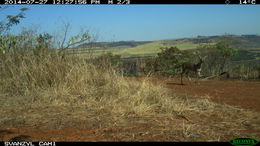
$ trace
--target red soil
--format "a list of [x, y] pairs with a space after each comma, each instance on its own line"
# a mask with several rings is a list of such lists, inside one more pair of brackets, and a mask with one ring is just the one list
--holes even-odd
[[[126, 127], [122, 129], [114, 127], [106, 127], [97, 129], [93, 128], [72, 128], [52, 129], [41, 127], [42, 128], [24, 126], [26, 127], [16, 127], [0, 126], [0, 141], [22, 140], [31, 141], [51, 141], [49, 140], [56, 141], [127, 141], [138, 140], [142, 140], [142, 136], [146, 141], [161, 140], [166, 140], [166, 139], [157, 135], [151, 133], [150, 128], [152, 122], [145, 122], [149, 125], [143, 127], [144, 132], [146, 130], [149, 132], [140, 133], [140, 128], [138, 129], [134, 128], [137, 133], [127, 136], [128, 130], [132, 130]], [[260, 113], [260, 82], [256, 82], [225, 80], [217, 80], [199, 81], [199, 85], [192, 82], [185, 81], [185, 85], [180, 85], [179, 79], [171, 79], [157, 78], [153, 80], [156, 83], [163, 83], [175, 93], [180, 94], [204, 96], [208, 96], [215, 102], [223, 104], [227, 104], [237, 106], [241, 108], [252, 110]], [[175, 136], [172, 140], [179, 140], [175, 137], [179, 134], [169, 134]], [[118, 136], [121, 134], [125, 134], [125, 136]], [[233, 138], [232, 137], [225, 137], [228, 139]], [[163, 129], [158, 131], [164, 132]]]
[[199, 81], [198, 84], [194, 83], [193, 81], [185, 80], [185, 81], [184, 85], [179, 85], [180, 81], [177, 79], [169, 79], [165, 81], [164, 82], [168, 85], [166, 86], [172, 89], [174, 93], [191, 95], [208, 96], [215, 102], [225, 104], [227, 104], [240, 107], [241, 108], [247, 109], [255, 111], [260, 112], [260, 82], [253, 81], [249, 81], [227, 80], [217, 80]]

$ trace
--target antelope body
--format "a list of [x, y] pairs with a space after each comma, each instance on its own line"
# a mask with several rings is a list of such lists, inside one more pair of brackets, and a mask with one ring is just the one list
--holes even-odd
[[190, 72], [195, 72], [197, 76], [197, 78], [201, 76], [200, 74], [201, 70], [201, 66], [203, 62], [202, 58], [200, 56], [199, 58], [199, 62], [197, 63], [193, 63], [189, 62], [182, 64], [181, 80], [181, 84], [183, 85], [183, 81], [182, 79], [184, 74], [186, 74]]

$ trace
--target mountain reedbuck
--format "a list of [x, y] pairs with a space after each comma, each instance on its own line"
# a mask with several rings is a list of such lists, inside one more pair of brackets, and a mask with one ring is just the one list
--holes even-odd
[[183, 81], [182, 79], [184, 74], [188, 74], [190, 72], [195, 72], [198, 79], [201, 75], [200, 74], [201, 70], [201, 66], [204, 61], [199, 55], [199, 62], [197, 63], [185, 62], [187, 63], [182, 64], [181, 80], [181, 84], [183, 85]]

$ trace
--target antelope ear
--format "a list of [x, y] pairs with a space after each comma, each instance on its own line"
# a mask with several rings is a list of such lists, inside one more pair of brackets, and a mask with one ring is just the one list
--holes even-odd
[[204, 60], [209, 56], [204, 56], [203, 59]]

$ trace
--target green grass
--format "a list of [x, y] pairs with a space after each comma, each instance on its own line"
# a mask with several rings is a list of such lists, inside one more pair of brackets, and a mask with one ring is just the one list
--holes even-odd
[[[110, 52], [114, 54], [121, 55], [140, 56], [151, 56], [155, 55], [161, 51], [160, 48], [164, 47], [168, 47], [177, 46], [179, 49], [184, 50], [191, 49], [195, 49], [197, 46], [198, 45], [190, 42], [180, 42], [179, 44], [175, 45], [166, 45], [161, 42], [163, 41], [153, 41], [155, 42], [148, 43], [134, 47], [127, 47], [123, 46], [110, 48], [103, 48], [99, 47], [93, 48], [97, 50], [93, 50], [92, 53], [95, 55], [99, 55], [106, 52]], [[86, 54], [84, 53], [88, 51], [83, 51], [85, 50], [81, 48], [80, 51], [74, 51], [77, 52], [81, 55]]]
[[156, 54], [160, 52], [161, 51], [160, 48], [165, 47], [177, 46], [178, 48], [182, 50], [190, 49], [194, 49], [198, 46], [197, 45], [193, 43], [187, 42], [180, 43], [176, 45], [165, 45], [160, 42], [162, 41], [153, 41], [155, 42], [145, 44], [130, 48], [126, 48], [122, 50], [117, 51], [114, 53], [119, 54], [126, 54], [139, 55], [152, 54]]
[[[203, 39], [212, 45], [216, 43], [219, 39], [207, 37], [201, 37], [199, 38], [192, 38], [174, 39], [162, 40], [154, 41], [133, 47], [124, 46], [110, 47], [95, 47], [93, 51], [92, 52], [93, 54], [98, 55], [108, 52], [110, 52], [114, 54], [126, 56], [153, 56], [157, 54], [157, 53], [161, 51], [160, 48], [165, 47], [171, 47], [175, 46], [182, 50], [196, 49], [199, 45], [200, 43], [203, 43]], [[258, 46], [256, 45], [251, 45], [251, 47], [250, 48], [250, 43], [244, 38], [234, 38], [239, 46], [238, 49], [242, 50], [249, 49], [253, 49], [252, 46]], [[85, 54], [84, 48], [80, 48], [79, 55]], [[257, 47], [253, 47], [257, 50], [260, 49]], [[202, 39], [202, 42], [201, 42], [197, 39]], [[244, 45], [248, 47], [243, 47]]]
[[163, 47], [163, 45], [156, 42], [151, 42], [153, 43], [148, 43], [143, 45], [135, 46], [137, 47], [126, 48], [122, 50], [120, 50], [114, 53], [117, 54], [130, 54], [134, 55], [147, 54], [155, 54], [159, 52], [161, 47]]
[[199, 45], [189, 42], [184, 42], [186, 43], [181, 43], [177, 45], [176, 45], [179, 49], [183, 50], [192, 49], [197, 49], [195, 48]]

